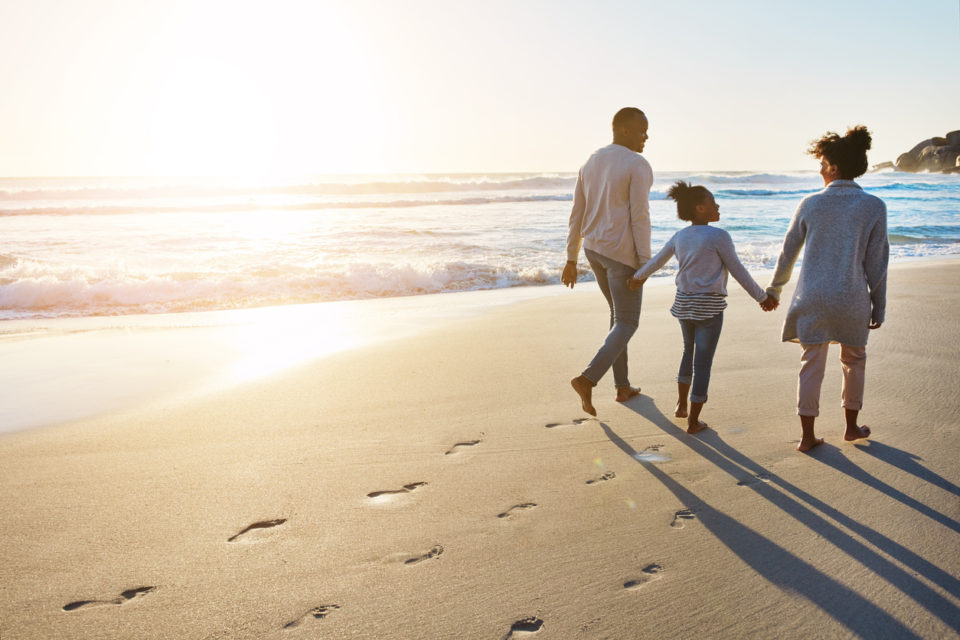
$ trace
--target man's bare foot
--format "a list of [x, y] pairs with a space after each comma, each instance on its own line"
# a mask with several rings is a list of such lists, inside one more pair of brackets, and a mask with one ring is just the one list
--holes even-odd
[[678, 402], [676, 406], [675, 413], [675, 417], [681, 418], [685, 418], [688, 416], [687, 409], [687, 404]]
[[808, 440], [802, 439], [798, 445], [797, 450], [801, 452], [805, 452], [810, 450], [819, 445], [823, 444], [824, 440], [823, 438], [813, 438], [812, 440]]
[[616, 402], [625, 402], [628, 400], [641, 394], [641, 389], [627, 386], [625, 387], [617, 387]]
[[869, 427], [865, 425], [861, 426], [852, 425], [848, 425], [844, 436], [844, 440], [849, 441], [853, 441], [859, 439], [867, 438], [871, 435], [871, 431]]
[[582, 375], [571, 380], [570, 383], [573, 388], [580, 397], [582, 403], [582, 407], [585, 412], [593, 416], [597, 415], [596, 411], [592, 404], [592, 389], [594, 385]]
[[695, 434], [700, 432], [709, 428], [707, 423], [697, 420], [696, 422], [692, 422], [688, 421], [688, 427], [686, 431], [690, 434]]

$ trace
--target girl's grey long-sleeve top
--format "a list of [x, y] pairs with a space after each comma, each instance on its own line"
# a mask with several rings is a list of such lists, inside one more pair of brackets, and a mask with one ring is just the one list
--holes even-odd
[[783, 286], [788, 282], [801, 249], [805, 247], [798, 283], [783, 326], [782, 340], [811, 344], [835, 342], [852, 346], [866, 346], [871, 322], [882, 323], [885, 318], [887, 271], [889, 255], [886, 207], [882, 200], [865, 192], [853, 180], [835, 180], [820, 192], [807, 197], [800, 204], [788, 228], [775, 272], [767, 293], [779, 300]]
[[707, 225], [690, 225], [676, 233], [657, 254], [633, 276], [638, 279], [647, 278], [665, 265], [672, 256], [676, 254], [679, 265], [676, 281], [677, 290], [682, 293], [693, 294], [710, 293], [727, 296], [728, 271], [755, 300], [762, 301], [766, 298], [766, 293], [749, 274], [738, 258], [732, 239], [725, 230]]

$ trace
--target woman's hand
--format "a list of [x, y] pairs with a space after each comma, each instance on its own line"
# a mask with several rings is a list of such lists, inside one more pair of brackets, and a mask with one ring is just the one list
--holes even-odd
[[640, 279], [632, 278], [632, 277], [628, 279], [628, 286], [630, 290], [635, 291], [640, 290], [645, 282], [647, 278]]
[[869, 325], [869, 330], [873, 330], [877, 329], [881, 327], [882, 323], [878, 322], [871, 322]]
[[778, 308], [779, 304], [779, 300], [773, 297], [768, 294], [764, 300], [759, 303], [761, 308], [765, 311], [772, 311]]

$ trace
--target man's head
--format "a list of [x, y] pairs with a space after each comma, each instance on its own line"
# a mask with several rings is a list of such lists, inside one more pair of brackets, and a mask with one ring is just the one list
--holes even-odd
[[648, 121], [645, 115], [641, 110], [634, 107], [626, 107], [619, 110], [614, 116], [612, 124], [613, 134], [613, 142], [626, 147], [636, 152], [642, 152], [648, 136]]

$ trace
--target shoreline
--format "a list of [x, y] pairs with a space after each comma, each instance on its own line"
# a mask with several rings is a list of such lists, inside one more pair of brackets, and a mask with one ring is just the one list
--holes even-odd
[[[0, 383], [11, 399], [0, 410], [0, 434], [94, 417], [107, 412], [133, 409], [140, 405], [186, 400], [271, 376], [339, 352], [410, 337], [442, 327], [449, 321], [488, 313], [500, 307], [572, 293], [561, 284], [532, 287], [520, 287], [227, 310], [0, 321], [0, 358], [9, 365], [0, 372]], [[892, 263], [891, 269], [921, 267], [933, 262], [960, 264], [960, 258], [946, 257], [933, 260], [929, 257]], [[673, 275], [650, 278], [645, 290], [673, 289]], [[773, 269], [750, 272], [762, 287], [771, 277]], [[575, 291], [596, 290], [596, 280], [578, 282]], [[727, 290], [740, 289], [731, 278]]]

